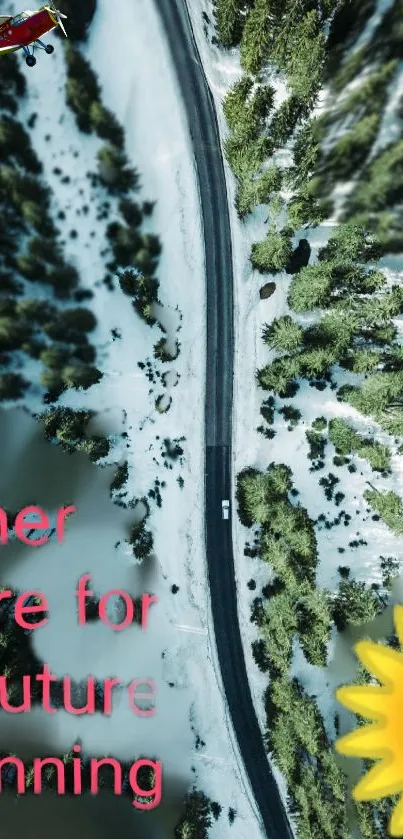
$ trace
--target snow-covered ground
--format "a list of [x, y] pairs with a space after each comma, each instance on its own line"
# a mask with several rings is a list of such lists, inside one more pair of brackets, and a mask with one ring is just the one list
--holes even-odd
[[[54, 214], [64, 211], [63, 232], [66, 256], [79, 270], [83, 286], [95, 291], [89, 304], [99, 320], [93, 340], [100, 350], [99, 367], [106, 373], [100, 383], [84, 393], [67, 392], [60, 404], [98, 411], [116, 437], [116, 446], [107, 461], [129, 460], [128, 499], [143, 498], [159, 479], [163, 506], [151, 503], [151, 516], [147, 524], [153, 532], [155, 552], [166, 589], [162, 607], [172, 628], [169, 659], [181, 685], [189, 688], [193, 728], [205, 744], [193, 758], [196, 785], [223, 806], [222, 814], [211, 830], [211, 836], [257, 837], [261, 834], [252, 799], [233, 738], [217, 666], [206, 573], [203, 528], [204, 505], [203, 488], [204, 461], [203, 432], [205, 332], [203, 244], [193, 156], [178, 88], [167, 45], [154, 6], [146, 0], [136, 2], [100, 0], [85, 52], [98, 75], [106, 106], [114, 111], [125, 127], [129, 160], [141, 171], [142, 199], [158, 201], [148, 228], [161, 235], [163, 250], [159, 268], [161, 313], [179, 328], [180, 355], [172, 365], [153, 362], [153, 346], [162, 335], [158, 327], [145, 326], [119, 288], [109, 292], [102, 280], [105, 273], [105, 223], [97, 218], [99, 207], [109, 197], [91, 186], [87, 173], [93, 171], [99, 139], [78, 133], [73, 114], [66, 108], [64, 95], [65, 69], [61, 44], [51, 58], [41, 54], [34, 70], [26, 70], [29, 94], [21, 113], [27, 119], [33, 112], [39, 115], [31, 133], [33, 144], [44, 165], [44, 175], [54, 191]], [[127, 677], [131, 671], [130, 646], [122, 635], [111, 648], [105, 648], [97, 675], [108, 677], [120, 661]], [[118, 563], [114, 554], [99, 550], [93, 557], [94, 573], [118, 584], [130, 563], [123, 552]], [[66, 645], [65, 657], [58, 653], [52, 663], [59, 673], [83, 676], [75, 640]], [[106, 721], [97, 716], [82, 732], [83, 746], [95, 752], [105, 741]], [[159, 414], [154, 403], [163, 390], [160, 374], [173, 369], [172, 403], [168, 413]], [[183, 438], [184, 457], [171, 468], [164, 468], [163, 439]], [[120, 730], [119, 741], [128, 737], [129, 718], [117, 707], [113, 731]], [[72, 734], [71, 721], [67, 717], [56, 739], [69, 747]], [[152, 360], [155, 382], [151, 383], [137, 363]], [[119, 35], [119, 50], [111, 35], [117, 18], [125, 19]], [[230, 827], [227, 814], [230, 806], [237, 812], [234, 826]], [[65, 566], [65, 585], [72, 586], [72, 570]], [[179, 586], [176, 595], [168, 592], [171, 585]], [[17, 582], [25, 584], [25, 570]], [[70, 230], [77, 230], [77, 237], [70, 238]], [[107, 737], [111, 750], [115, 741]], [[87, 521], [90, 531], [96, 522]], [[178, 478], [185, 480], [181, 490]]]

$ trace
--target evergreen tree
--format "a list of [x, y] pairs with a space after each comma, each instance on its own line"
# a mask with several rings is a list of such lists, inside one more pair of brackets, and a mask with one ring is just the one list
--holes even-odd
[[355, 213], [369, 210], [374, 213], [384, 209], [398, 201], [401, 194], [403, 179], [403, 139], [382, 149], [378, 153], [365, 168], [357, 185], [346, 201], [346, 215], [350, 216]]
[[40, 207], [36, 203], [32, 201], [23, 201], [21, 205], [21, 213], [25, 221], [38, 232], [43, 228], [43, 214]]
[[48, 270], [45, 281], [52, 285], [56, 297], [63, 299], [68, 298], [73, 290], [79, 285], [79, 276], [77, 271], [74, 266], [66, 264], [61, 262]]
[[260, 628], [260, 632], [264, 642], [267, 655], [270, 662], [270, 672], [272, 676], [286, 676], [291, 663], [294, 637], [297, 631], [297, 624], [293, 601], [289, 594], [285, 591], [270, 598], [264, 609], [264, 620]]
[[48, 301], [25, 297], [24, 299], [18, 301], [15, 307], [15, 311], [18, 316], [24, 320], [39, 324], [43, 324], [50, 319], [55, 316], [56, 312], [55, 307]]
[[345, 455], [355, 452], [367, 460], [375, 471], [385, 472], [389, 471], [390, 467], [391, 454], [388, 447], [370, 439], [363, 439], [343, 420], [336, 418], [329, 421], [329, 439], [334, 445], [338, 454]]
[[329, 605], [329, 597], [327, 593], [320, 589], [303, 584], [299, 593], [296, 607], [298, 630], [301, 646], [307, 660], [310, 664], [321, 667], [325, 667], [327, 662], [327, 646], [330, 639], [331, 619]]
[[212, 823], [211, 808], [211, 803], [207, 797], [203, 792], [194, 789], [186, 798], [184, 803], [185, 811], [183, 816], [175, 829], [175, 839], [208, 839], [208, 834]]
[[239, 506], [239, 514], [243, 524], [250, 526], [254, 523], [264, 523], [270, 516], [270, 508], [268, 502], [268, 480], [267, 475], [251, 469], [243, 472], [238, 476], [238, 481], [237, 498]]
[[312, 348], [317, 347], [327, 347], [333, 349], [337, 357], [341, 358], [352, 344], [360, 326], [360, 322], [357, 309], [352, 306], [350, 301], [342, 300], [329, 308], [315, 325], [305, 330], [304, 337], [306, 345]]
[[285, 497], [292, 488], [291, 469], [283, 464], [271, 464], [265, 474], [249, 467], [238, 474], [237, 485], [237, 499], [239, 506], [239, 513], [242, 523], [249, 528], [253, 523], [266, 521], [270, 510], [270, 506], [273, 501], [281, 497]]
[[244, 27], [242, 39], [240, 56], [243, 69], [247, 72], [257, 74], [268, 57], [271, 37], [271, 23], [269, 11], [270, 5], [268, 0], [255, 0]]
[[292, 709], [293, 717], [293, 725], [296, 739], [298, 743], [306, 753], [313, 757], [319, 755], [320, 749], [323, 744], [322, 740], [323, 739], [321, 720], [318, 709], [313, 699], [305, 695], [301, 687], [300, 690], [295, 691], [295, 696]]
[[260, 272], [274, 273], [285, 269], [288, 263], [292, 253], [291, 239], [288, 231], [277, 232], [273, 225], [269, 231], [265, 240], [262, 242], [255, 243], [252, 247], [251, 256], [252, 267]]
[[308, 349], [299, 356], [300, 368], [301, 373], [308, 379], [314, 379], [320, 377], [325, 377], [332, 365], [336, 363], [337, 359], [337, 355], [333, 347], [329, 346], [327, 347], [316, 347]]
[[129, 166], [127, 158], [122, 150], [114, 145], [110, 144], [102, 146], [97, 155], [99, 166], [99, 176], [102, 183], [109, 189], [112, 194], [121, 195], [130, 191], [138, 188], [139, 182], [139, 177], [137, 171]]
[[285, 38], [278, 38], [274, 48], [274, 56], [285, 69], [289, 86], [295, 96], [305, 103], [314, 104], [317, 95], [321, 84], [323, 66], [325, 58], [325, 37], [320, 31], [320, 20], [316, 10], [310, 10], [303, 18], [288, 30]]
[[123, 198], [119, 203], [119, 211], [123, 217], [127, 225], [130, 227], [138, 228], [141, 224], [143, 219], [143, 212], [139, 205], [133, 201], [127, 198]]
[[46, 267], [42, 261], [36, 257], [29, 254], [18, 254], [16, 261], [16, 265], [20, 274], [27, 279], [33, 281], [47, 282], [47, 271]]
[[350, 370], [355, 373], [361, 374], [372, 373], [378, 369], [382, 361], [382, 355], [380, 352], [367, 348], [360, 350], [354, 350], [345, 358], [340, 360], [340, 365], [344, 368]]
[[77, 389], [87, 389], [99, 382], [103, 375], [97, 368], [84, 364], [72, 364], [63, 368], [62, 375], [63, 382], [69, 387], [73, 387]]
[[397, 65], [396, 59], [386, 63], [368, 76], [361, 85], [352, 90], [352, 92], [344, 98], [337, 109], [338, 115], [353, 115], [359, 118], [375, 113], [381, 113], [386, 103], [387, 93], [391, 79], [395, 72]]
[[20, 349], [24, 342], [28, 341], [31, 336], [31, 329], [29, 323], [25, 321], [16, 319], [14, 315], [9, 316], [0, 316], [0, 350], [4, 351], [8, 351]]
[[242, 11], [239, 0], [221, 0], [217, 5], [216, 20], [218, 37], [223, 47], [228, 48], [236, 45], [239, 41], [242, 30]]
[[72, 442], [77, 444], [83, 440], [85, 436], [86, 428], [93, 416], [93, 412], [89, 411], [75, 411], [72, 409], [64, 407], [48, 409], [40, 417], [44, 425], [45, 433], [47, 439], [58, 439], [62, 442]]
[[265, 528], [261, 536], [260, 543], [260, 554], [263, 560], [265, 560], [281, 582], [290, 593], [296, 589], [297, 583], [291, 559], [291, 547], [286, 539], [278, 539], [276, 534]]
[[293, 134], [298, 124], [309, 115], [310, 106], [294, 93], [292, 93], [281, 104], [274, 115], [270, 125], [270, 139], [274, 148], [281, 148], [286, 144]]
[[288, 301], [291, 308], [297, 312], [303, 312], [308, 311], [326, 304], [330, 297], [332, 282], [332, 264], [324, 261], [318, 264], [306, 266], [293, 278], [288, 297]]
[[391, 528], [396, 534], [403, 535], [403, 503], [400, 497], [392, 491], [384, 492], [374, 489], [365, 491], [364, 496], [365, 500], [377, 511], [387, 526]]
[[41, 353], [40, 358], [42, 362], [45, 366], [55, 370], [59, 370], [65, 366], [69, 359], [70, 353], [68, 349], [63, 346], [59, 346], [55, 344], [47, 348]]
[[19, 62], [15, 55], [10, 54], [1, 74], [0, 81], [0, 107], [5, 110], [14, 115], [17, 113], [19, 99], [25, 96], [26, 88], [26, 82], [24, 74], [20, 71]]
[[247, 176], [239, 181], [235, 204], [239, 217], [242, 219], [256, 207], [260, 204], [268, 203], [273, 194], [279, 191], [281, 187], [282, 179], [281, 172], [279, 168], [275, 166], [271, 166], [260, 175], [256, 177]]
[[247, 100], [253, 89], [253, 78], [248, 75], [243, 75], [229, 90], [223, 100], [223, 108], [226, 119], [229, 126], [232, 131], [236, 131], [245, 119], [245, 112]]
[[92, 331], [96, 325], [96, 319], [92, 311], [83, 307], [78, 307], [76, 308], [66, 309], [59, 314], [59, 323], [67, 330], [72, 329], [84, 333]]
[[262, 335], [264, 342], [268, 344], [271, 348], [281, 352], [291, 352], [297, 350], [301, 347], [303, 340], [303, 329], [288, 315], [275, 319], [270, 325], [265, 324]]
[[0, 376], [0, 401], [11, 400], [13, 401], [21, 398], [29, 384], [19, 373], [2, 373]]
[[115, 146], [122, 149], [124, 146], [124, 132], [121, 126], [112, 112], [108, 110], [102, 105], [100, 101], [94, 100], [90, 106], [89, 121], [99, 137], [110, 142]]
[[381, 117], [378, 112], [364, 117], [353, 125], [335, 144], [329, 152], [323, 162], [323, 169], [330, 182], [350, 178], [358, 168], [362, 166], [371, 150], [379, 131]]
[[70, 43], [67, 43], [65, 50], [67, 65], [66, 95], [67, 103], [74, 113], [76, 117], [78, 126], [81, 131], [89, 133], [92, 129], [93, 125], [91, 115], [91, 110], [94, 104], [98, 103], [100, 108], [102, 108], [100, 101], [100, 87], [96, 76], [91, 66], [79, 50]]
[[339, 631], [343, 631], [348, 624], [359, 625], [371, 620], [377, 615], [381, 608], [380, 602], [371, 588], [367, 587], [365, 583], [354, 580], [340, 580], [339, 590], [333, 601], [333, 619]]
[[93, 437], [84, 439], [81, 443], [79, 449], [87, 453], [91, 461], [96, 462], [100, 459], [105, 457], [109, 454], [110, 448], [110, 443], [106, 438], [94, 436]]
[[146, 528], [144, 520], [135, 525], [130, 535], [129, 542], [132, 546], [134, 556], [138, 559], [143, 559], [150, 555], [153, 549], [154, 540], [152, 535]]
[[241, 180], [255, 176], [258, 177], [266, 157], [273, 150], [269, 141], [264, 137], [245, 143], [239, 137], [237, 133], [229, 136], [224, 143], [224, 149], [226, 157], [237, 179]]
[[64, 388], [61, 371], [54, 368], [49, 368], [43, 370], [40, 375], [40, 382], [45, 389], [51, 394], [57, 396], [61, 393]]
[[277, 359], [272, 363], [267, 365], [257, 372], [257, 377], [260, 387], [266, 390], [270, 390], [284, 398], [291, 398], [295, 393], [298, 388], [296, 381], [300, 374], [301, 370], [299, 356], [286, 356]]
[[279, 770], [282, 772], [289, 784], [292, 784], [295, 789], [293, 781], [297, 768], [298, 763], [297, 752], [295, 741], [295, 736], [293, 723], [291, 715], [280, 714], [276, 720], [275, 725], [268, 733], [267, 738], [269, 750]]
[[325, 130], [323, 122], [320, 118], [314, 117], [307, 121], [299, 130], [296, 136], [293, 146], [293, 166], [291, 170], [291, 176], [293, 184], [298, 187], [302, 187], [314, 174], [321, 155], [321, 144], [324, 138]]
[[42, 236], [33, 236], [29, 241], [28, 248], [28, 252], [32, 257], [44, 262], [54, 265], [60, 264], [62, 261], [62, 257], [61, 248], [54, 238], [50, 238]]
[[0, 118], [0, 152], [2, 160], [13, 158], [17, 164], [27, 171], [36, 175], [42, 173], [42, 166], [31, 145], [29, 136], [19, 121], [9, 116], [2, 115]]
[[403, 402], [401, 397], [403, 384], [403, 371], [396, 372], [385, 372], [377, 373], [365, 379], [359, 387], [343, 385], [338, 392], [338, 398], [342, 401], [347, 401], [355, 408], [366, 416], [371, 416], [389, 433], [403, 435]]
[[324, 247], [319, 250], [319, 260], [333, 260], [341, 264], [351, 261], [369, 262], [378, 260], [381, 255], [381, 250], [377, 241], [373, 235], [364, 228], [353, 224], [344, 223], [338, 226], [335, 232]]
[[288, 207], [288, 222], [293, 230], [297, 230], [304, 226], [314, 227], [319, 225], [331, 212], [328, 202], [319, 199], [310, 192], [309, 184], [305, 184], [299, 190], [290, 200]]

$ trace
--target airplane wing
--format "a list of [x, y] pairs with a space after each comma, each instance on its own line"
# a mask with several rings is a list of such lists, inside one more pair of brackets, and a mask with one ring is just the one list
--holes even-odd
[[18, 50], [23, 46], [21, 45], [15, 45], [11, 47], [0, 47], [0, 57]]
[[11, 18], [11, 16], [1, 16], [0, 14], [0, 26], [8, 20], [12, 19]]

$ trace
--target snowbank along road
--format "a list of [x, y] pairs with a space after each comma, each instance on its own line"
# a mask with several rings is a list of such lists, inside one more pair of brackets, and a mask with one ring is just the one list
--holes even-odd
[[225, 176], [217, 121], [213, 100], [204, 73], [184, 0], [155, 0], [167, 35], [185, 103], [197, 168], [203, 219], [207, 290], [206, 429], [206, 461], [205, 468], [207, 557], [217, 651], [228, 705], [242, 757], [267, 835], [271, 839], [286, 839], [293, 836], [281, 797], [271, 772], [254, 709], [248, 681], [239, 626], [232, 540], [231, 521], [222, 520], [221, 500], [231, 498], [231, 461], [233, 374], [233, 275], [230, 225]]

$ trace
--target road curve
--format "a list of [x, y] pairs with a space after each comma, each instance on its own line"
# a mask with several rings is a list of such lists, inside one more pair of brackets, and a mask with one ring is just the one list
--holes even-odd
[[217, 119], [213, 98], [209, 89], [193, 34], [185, 0], [155, 0], [169, 43], [184, 99], [197, 167], [204, 231], [207, 307], [207, 329], [205, 445], [206, 546], [212, 609], [218, 657], [228, 705], [243, 761], [268, 839], [289, 839], [293, 836], [284, 806], [268, 762], [249, 687], [239, 626], [232, 540], [231, 521], [223, 521], [221, 515], [221, 500], [231, 496], [232, 425], [234, 332], [233, 327], [233, 269], [230, 225], [227, 192]]

